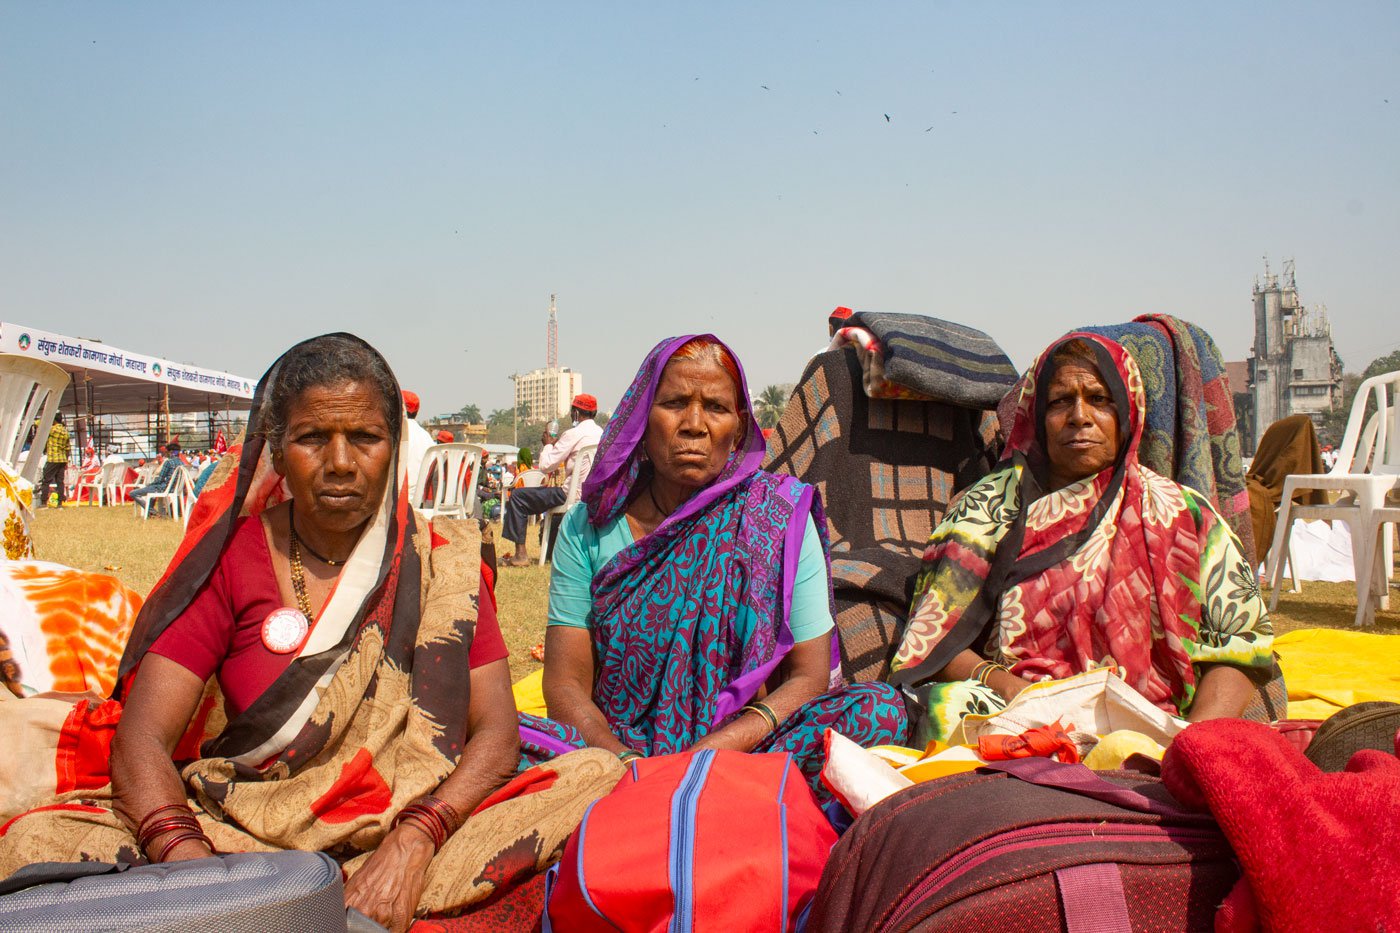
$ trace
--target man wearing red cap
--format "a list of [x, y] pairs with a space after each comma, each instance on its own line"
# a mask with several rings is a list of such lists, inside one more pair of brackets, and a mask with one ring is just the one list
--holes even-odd
[[427, 451], [435, 443], [432, 437], [416, 420], [420, 405], [420, 400], [416, 393], [408, 390], [402, 390], [404, 407], [409, 419], [406, 425], [407, 437], [407, 472], [411, 505], [417, 507], [420, 503], [419, 474], [422, 462]]
[[[547, 474], [564, 465], [566, 487], [573, 470], [575, 453], [583, 448], [597, 445], [603, 431], [594, 420], [599, 406], [593, 394], [581, 393], [573, 397], [570, 414], [574, 425], [555, 440], [546, 432], [542, 437], [543, 448], [538, 457], [537, 468]], [[527, 523], [529, 516], [542, 514], [565, 503], [567, 496], [565, 487], [541, 487], [515, 489], [508, 499], [503, 520], [502, 537], [515, 543], [515, 552], [503, 562], [510, 566], [528, 566], [531, 562], [525, 554], [525, 540]]]

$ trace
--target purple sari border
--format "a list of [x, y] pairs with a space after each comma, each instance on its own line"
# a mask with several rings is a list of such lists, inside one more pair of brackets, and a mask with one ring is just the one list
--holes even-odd
[[548, 751], [554, 756], [564, 755], [576, 750], [579, 746], [571, 744], [552, 734], [522, 723], [517, 727], [523, 744], [535, 746]]
[[782, 609], [776, 647], [773, 657], [759, 667], [740, 676], [725, 687], [718, 697], [712, 725], [718, 725], [751, 700], [794, 646], [791, 623], [791, 608], [799, 556], [808, 518], [811, 512], [816, 491], [814, 487], [804, 484], [796, 500], [792, 501], [792, 490], [799, 484], [793, 477], [784, 477], [779, 489], [783, 496], [793, 502], [794, 512], [784, 534], [782, 578]]

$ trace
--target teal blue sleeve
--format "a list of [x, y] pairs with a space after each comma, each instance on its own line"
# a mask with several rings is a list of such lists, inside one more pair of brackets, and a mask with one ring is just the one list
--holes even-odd
[[588, 524], [586, 508], [582, 502], [569, 509], [562, 521], [551, 557], [552, 565], [550, 584], [547, 624], [584, 628], [588, 628], [588, 618], [591, 607], [591, 583], [594, 575], [588, 539], [593, 533]]
[[794, 644], [818, 637], [835, 628], [830, 606], [830, 593], [828, 569], [823, 555], [819, 536], [813, 520], [809, 517], [804, 534], [800, 552], [791, 608], [791, 622]]

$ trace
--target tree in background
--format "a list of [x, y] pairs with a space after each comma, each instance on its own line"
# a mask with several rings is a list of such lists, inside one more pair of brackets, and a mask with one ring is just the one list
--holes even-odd
[[[1343, 403], [1324, 417], [1319, 432], [1319, 439], [1322, 444], [1340, 445], [1343, 441], [1348, 420], [1357, 390], [1362, 382], [1371, 377], [1391, 372], [1400, 371], [1400, 348], [1372, 361], [1360, 375], [1349, 373], [1343, 375]], [[1368, 401], [1365, 417], [1369, 417], [1375, 410], [1374, 401]]]
[[478, 424], [482, 422], [482, 415], [479, 406], [472, 404], [466, 404], [456, 414], [458, 419], [469, 424]]
[[792, 390], [792, 385], [770, 385], [763, 389], [755, 402], [757, 420], [762, 428], [772, 428], [776, 426], [786, 405]]

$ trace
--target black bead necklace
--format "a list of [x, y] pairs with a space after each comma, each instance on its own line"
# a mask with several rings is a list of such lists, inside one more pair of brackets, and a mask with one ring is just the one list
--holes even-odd
[[289, 501], [289, 527], [293, 541], [318, 561], [333, 567], [340, 566], [346, 563], [346, 559], [338, 560], [333, 560], [322, 555], [312, 548], [296, 531], [294, 517], [294, 501]]

